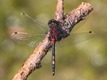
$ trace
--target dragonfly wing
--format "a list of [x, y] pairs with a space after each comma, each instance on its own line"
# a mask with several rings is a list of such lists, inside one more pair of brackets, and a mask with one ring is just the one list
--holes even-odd
[[40, 40], [44, 38], [43, 37], [46, 35], [44, 34], [39, 34], [33, 35], [35, 34], [29, 34], [25, 32], [13, 32], [11, 35], [11, 39], [15, 41], [16, 42], [27, 45], [31, 47], [35, 47]]
[[72, 34], [65, 39], [63, 39], [58, 43], [59, 47], [62, 46], [62, 47], [65, 46], [69, 46], [74, 45], [87, 40], [92, 38], [93, 36], [94, 38], [94, 32], [90, 31], [88, 32], [79, 33], [75, 34]]
[[[84, 23], [86, 23], [90, 16], [84, 17], [81, 16], [79, 23], [74, 26], [72, 30], [72, 32], [74, 32], [84, 25], [86, 24]], [[72, 13], [70, 12], [69, 12], [64, 16], [70, 18], [67, 16], [70, 16], [68, 15]], [[68, 19], [70, 20], [68, 21], [72, 23], [72, 19]]]
[[[27, 20], [26, 18], [24, 21], [26, 20], [28, 24], [29, 23], [30, 25], [30, 21], [28, 20], [30, 20], [34, 23], [35, 23], [36, 28], [38, 28], [40, 32], [44, 32], [48, 30], [48, 25], [45, 24], [38, 20], [33, 18], [26, 13], [21, 13], [21, 15], [25, 16], [25, 17], [29, 19]], [[34, 28], [34, 30], [35, 30], [35, 29]]]

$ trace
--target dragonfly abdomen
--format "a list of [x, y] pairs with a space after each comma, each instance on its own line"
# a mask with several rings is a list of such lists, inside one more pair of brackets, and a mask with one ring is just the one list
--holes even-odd
[[52, 46], [52, 74], [55, 75], [55, 43], [53, 43]]

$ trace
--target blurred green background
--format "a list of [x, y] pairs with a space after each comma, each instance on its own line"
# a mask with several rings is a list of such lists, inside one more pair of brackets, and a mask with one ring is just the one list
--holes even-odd
[[[65, 13], [66, 13], [77, 7], [83, 1], [91, 3], [94, 9], [83, 22], [81, 22], [74, 27], [80, 27], [77, 32], [81, 32], [80, 33], [85, 31], [90, 30], [94, 31], [95, 34], [93, 38], [90, 39], [80, 43], [70, 46], [65, 45], [65, 47], [57, 47], [56, 56], [56, 74], [53, 78], [51, 71], [51, 50], [46, 56], [42, 62], [42, 68], [35, 71], [28, 77], [28, 80], [36, 80], [34, 79], [43, 80], [92, 80], [107, 80], [107, 34], [107, 25], [107, 0], [65, 0], [64, 5], [65, 9]], [[24, 12], [28, 14], [34, 18], [39, 20], [43, 23], [47, 24], [48, 20], [49, 20], [54, 17], [55, 10], [57, 2], [56, 0], [0, 0], [0, 80], [11, 80], [13, 77], [18, 71], [21, 66], [28, 57], [33, 52], [34, 48], [19, 44], [17, 44], [13, 41], [10, 38], [11, 33], [15, 31], [27, 31], [32, 33], [35, 32], [39, 32], [38, 28], [36, 28], [37, 25], [35, 24], [29, 19], [23, 16], [24, 15], [20, 16], [20, 12]], [[70, 42], [70, 40], [69, 40], [65, 42]]]

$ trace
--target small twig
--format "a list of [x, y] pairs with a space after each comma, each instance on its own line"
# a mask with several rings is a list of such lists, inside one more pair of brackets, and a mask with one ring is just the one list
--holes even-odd
[[[58, 2], [55, 14], [55, 19], [61, 22], [63, 27], [62, 26], [63, 30], [64, 30], [68, 33], [70, 33], [70, 32], [75, 24], [76, 24], [83, 19], [84, 19], [84, 17], [88, 15], [93, 9], [91, 5], [92, 4], [82, 2], [82, 3], [78, 8], [73, 10], [74, 11], [71, 11], [65, 15], [62, 14], [64, 14], [63, 9], [64, 9], [63, 6], [64, 0], [58, 0]], [[25, 62], [19, 70], [17, 74], [16, 74], [12, 80], [26, 80], [29, 75], [36, 69], [40, 68], [41, 66], [40, 64], [42, 59], [47, 53], [51, 46], [51, 43], [48, 39], [49, 33], [48, 33], [43, 41], [39, 43], [37, 47], [36, 47], [34, 51], [30, 56]]]
[[57, 0], [58, 3], [57, 4], [56, 8], [55, 15], [54, 19], [59, 20], [57, 21], [63, 20], [64, 14], [64, 0]]

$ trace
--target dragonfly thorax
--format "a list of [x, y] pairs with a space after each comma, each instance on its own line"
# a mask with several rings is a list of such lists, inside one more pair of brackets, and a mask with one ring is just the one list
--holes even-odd
[[63, 33], [61, 29], [60, 22], [55, 20], [56, 19], [51, 19], [48, 23], [48, 24], [50, 28], [49, 40], [53, 42], [60, 41], [62, 37], [60, 35]]

